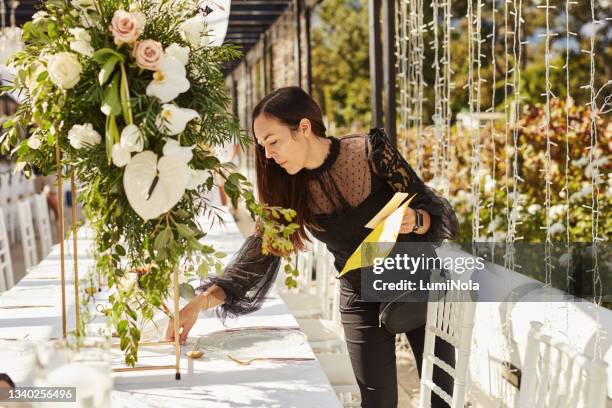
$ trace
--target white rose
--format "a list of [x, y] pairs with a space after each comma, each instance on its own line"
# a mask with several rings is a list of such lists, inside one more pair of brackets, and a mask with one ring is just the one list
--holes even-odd
[[131, 159], [131, 155], [128, 149], [122, 146], [122, 145], [118, 143], [113, 145], [112, 152], [112, 162], [118, 167], [122, 167], [128, 164]]
[[142, 152], [144, 144], [144, 140], [142, 135], [139, 129], [136, 125], [128, 125], [122, 130], [120, 140], [120, 144], [131, 153], [136, 152]]
[[82, 70], [82, 66], [79, 62], [75, 54], [68, 52], [60, 52], [60, 53], [49, 56], [47, 60], [47, 68], [51, 81], [62, 89], [72, 89], [79, 81]]
[[84, 147], [89, 147], [101, 143], [101, 136], [98, 132], [93, 129], [93, 124], [87, 123], [83, 125], [74, 125], [68, 133], [68, 138], [71, 145], [76, 149], [80, 149]]
[[165, 49], [165, 53], [169, 56], [174, 58], [180, 61], [183, 65], [187, 65], [190, 51], [188, 47], [183, 47], [175, 43], [173, 43]]
[[189, 43], [195, 47], [200, 47], [198, 46], [205, 45], [202, 40], [206, 29], [206, 22], [203, 16], [199, 14], [195, 16], [186, 20], [182, 23], [180, 27], [181, 33], [182, 38]]
[[36, 150], [40, 148], [42, 141], [38, 136], [31, 136], [28, 140], [28, 142], [27, 143], [30, 149]]

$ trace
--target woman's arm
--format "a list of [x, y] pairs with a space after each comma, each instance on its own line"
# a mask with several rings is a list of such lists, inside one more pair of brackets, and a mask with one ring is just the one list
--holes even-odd
[[413, 210], [420, 209], [427, 213], [424, 217], [428, 217], [429, 224], [427, 229], [423, 229], [417, 232], [418, 241], [440, 243], [446, 239], [452, 240], [458, 235], [458, 220], [449, 202], [425, 185], [391, 142], [382, 128], [375, 128], [370, 131], [368, 144], [370, 148], [368, 159], [370, 165], [374, 173], [380, 178], [385, 180], [392, 189], [397, 192], [406, 192], [410, 195], [417, 193], [410, 206]]
[[[179, 325], [182, 329], [180, 334], [181, 342], [185, 341], [188, 333], [196, 322], [199, 312], [210, 308], [217, 307], [217, 315], [224, 320], [229, 316], [236, 316], [250, 313], [259, 309], [264, 301], [265, 297], [275, 280], [280, 262], [280, 257], [262, 254], [262, 237], [256, 234], [248, 237], [233, 258], [220, 275], [211, 277], [201, 286], [196, 290], [199, 294], [186, 305], [179, 313]], [[167, 329], [166, 340], [174, 340], [174, 326], [172, 320]]]

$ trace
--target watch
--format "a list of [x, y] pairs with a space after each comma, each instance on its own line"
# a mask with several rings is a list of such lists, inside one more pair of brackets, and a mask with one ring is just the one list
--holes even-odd
[[422, 213], [417, 209], [416, 211], [415, 209], [416, 218], [416, 222], [412, 232], [416, 232], [415, 231], [420, 229], [423, 228], [424, 224], [423, 217]]

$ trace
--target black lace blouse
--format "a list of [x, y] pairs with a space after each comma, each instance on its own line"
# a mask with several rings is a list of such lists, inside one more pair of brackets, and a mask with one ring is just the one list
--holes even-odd
[[[323, 242], [334, 256], [336, 270], [341, 270], [350, 255], [370, 231], [363, 226], [382, 208], [395, 192], [417, 193], [411, 204], [412, 208], [424, 209], [430, 214], [431, 222], [429, 230], [423, 235], [409, 234], [411, 240], [440, 244], [446, 239], [452, 239], [456, 236], [458, 228], [457, 218], [449, 203], [424, 184], [390, 141], [382, 128], [374, 128], [366, 135], [351, 135], [340, 139], [332, 138], [329, 153], [321, 166], [315, 169], [303, 169], [308, 183], [309, 204], [322, 231], [309, 230], [314, 237]], [[262, 238], [257, 235], [249, 236], [225, 269], [222, 275], [209, 278], [200, 289], [204, 290], [215, 284], [223, 289], [226, 296], [225, 303], [216, 310], [223, 319], [252, 312], [260, 308], [265, 296], [275, 280], [280, 261], [279, 257], [261, 255]]]

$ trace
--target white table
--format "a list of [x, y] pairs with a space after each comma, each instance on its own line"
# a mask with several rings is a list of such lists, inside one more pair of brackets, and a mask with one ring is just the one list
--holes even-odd
[[[174, 380], [174, 370], [141, 371], [114, 373], [113, 407], [233, 407], [340, 407], [340, 403], [320, 366], [316, 360], [283, 362], [259, 361], [247, 366], [242, 366], [225, 358], [206, 356], [198, 360], [189, 360], [184, 353], [190, 348], [185, 347], [182, 352], [181, 366], [182, 380]], [[59, 246], [13, 288], [0, 296], [0, 371], [9, 374], [19, 386], [31, 385], [34, 361], [28, 345], [54, 337], [61, 337], [61, 311]], [[226, 322], [228, 327], [251, 327], [256, 326], [298, 328], [297, 323], [279, 296], [273, 290], [260, 311]], [[243, 240], [232, 218], [228, 215], [225, 228], [215, 224], [204, 241], [228, 253], [227, 261], [240, 246]], [[202, 314], [190, 334], [191, 343], [199, 336], [226, 329], [210, 310]], [[79, 234], [79, 276], [85, 276], [93, 268], [93, 259], [87, 255], [91, 242], [88, 238], [89, 231], [83, 229]], [[74, 289], [72, 285], [72, 257], [66, 257], [68, 328], [74, 327]], [[145, 365], [174, 364], [174, 357], [160, 352], [161, 356], [146, 355], [139, 363]], [[27, 304], [41, 307], [22, 309], [7, 309], [1, 307]], [[66, 251], [71, 251], [73, 241], [66, 241]], [[308, 353], [299, 357], [315, 357], [308, 347]], [[24, 339], [19, 341], [1, 340], [5, 338]], [[173, 353], [170, 346], [167, 353]]]

